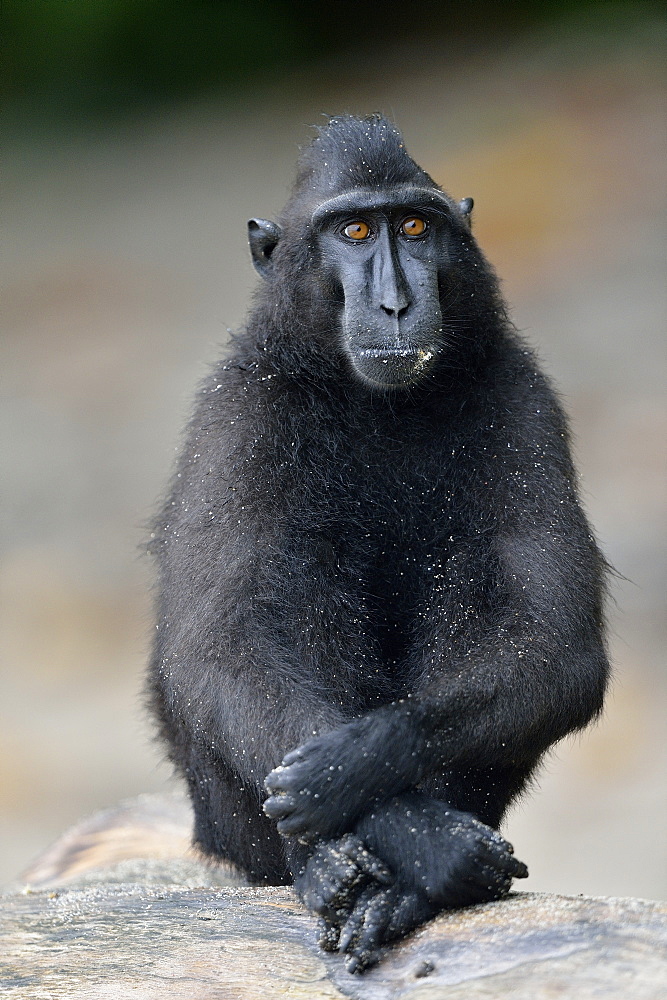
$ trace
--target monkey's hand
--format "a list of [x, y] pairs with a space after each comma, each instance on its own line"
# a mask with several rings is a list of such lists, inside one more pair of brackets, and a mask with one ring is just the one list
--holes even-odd
[[286, 755], [281, 765], [267, 776], [264, 783], [269, 795], [264, 804], [264, 814], [277, 821], [278, 833], [307, 840], [320, 839], [329, 840], [352, 830], [356, 821], [376, 801], [381, 801], [414, 785], [418, 776], [418, 755], [411, 745], [407, 734], [401, 733], [400, 740], [387, 724], [378, 726], [371, 716], [355, 720], [321, 736], [316, 737]]
[[419, 793], [408, 793], [374, 807], [357, 825], [356, 834], [375, 855], [385, 861], [394, 878], [393, 884], [381, 885], [371, 882], [361, 887], [351, 908], [343, 906], [322, 915], [327, 927], [328, 941], [347, 956], [346, 966], [349, 972], [361, 972], [379, 960], [382, 945], [402, 937], [444, 909], [466, 906], [502, 898], [509, 892], [513, 878], [525, 878], [528, 873], [525, 865], [514, 858], [512, 846], [496, 831], [482, 823], [469, 813], [461, 812]]

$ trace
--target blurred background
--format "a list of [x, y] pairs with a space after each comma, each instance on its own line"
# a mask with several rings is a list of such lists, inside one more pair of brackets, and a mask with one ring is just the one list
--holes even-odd
[[196, 383], [243, 318], [255, 280], [244, 237], [248, 217], [273, 217], [286, 198], [297, 153], [323, 114], [385, 112], [402, 127], [410, 154], [455, 197], [474, 196], [476, 235], [500, 274], [515, 318], [557, 381], [572, 419], [585, 503], [606, 554], [617, 570], [610, 613], [615, 680], [602, 722], [549, 755], [535, 793], [515, 807], [505, 829], [532, 873], [522, 888], [574, 893], [667, 897], [665, 521], [666, 362], [665, 235], [665, 8], [663, 4], [525, 0], [464, 3], [255, 0], [178, 4], [155, 0], [8, 0], [2, 5], [5, 190], [4, 204], [2, 457], [4, 462], [0, 724], [0, 882], [12, 878], [61, 831], [90, 811], [142, 791], [172, 787], [141, 704], [142, 675], [151, 633], [151, 567], [140, 551], [148, 520], [166, 483]]

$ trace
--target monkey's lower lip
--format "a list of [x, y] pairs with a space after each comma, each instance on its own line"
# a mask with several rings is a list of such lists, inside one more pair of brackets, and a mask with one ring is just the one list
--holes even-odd
[[359, 358], [380, 359], [401, 359], [412, 360], [416, 363], [433, 357], [435, 350], [434, 348], [384, 348], [371, 348], [361, 349], [359, 352]]
[[352, 355], [353, 364], [361, 376], [370, 383], [388, 387], [406, 386], [414, 383], [429, 369], [437, 352], [437, 348], [429, 347], [418, 348], [412, 347], [385, 347], [379, 348], [367, 348], [359, 350]]

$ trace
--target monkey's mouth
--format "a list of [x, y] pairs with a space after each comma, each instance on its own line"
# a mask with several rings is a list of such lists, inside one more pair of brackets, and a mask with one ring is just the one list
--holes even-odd
[[437, 348], [428, 346], [420, 348], [412, 347], [385, 347], [379, 348], [365, 348], [352, 352], [351, 357], [355, 368], [364, 379], [373, 384], [386, 387], [397, 387], [411, 385], [420, 378], [431, 365], [437, 354]]

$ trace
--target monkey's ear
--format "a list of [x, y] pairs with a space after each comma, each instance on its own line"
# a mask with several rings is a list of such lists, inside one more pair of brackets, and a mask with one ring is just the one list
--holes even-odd
[[461, 200], [458, 207], [470, 229], [471, 227], [471, 214], [474, 204], [473, 198], [468, 197]]
[[282, 230], [276, 223], [261, 219], [251, 219], [248, 223], [248, 236], [253, 265], [262, 277], [267, 277], [269, 272], [271, 262], [270, 258], [282, 234]]

